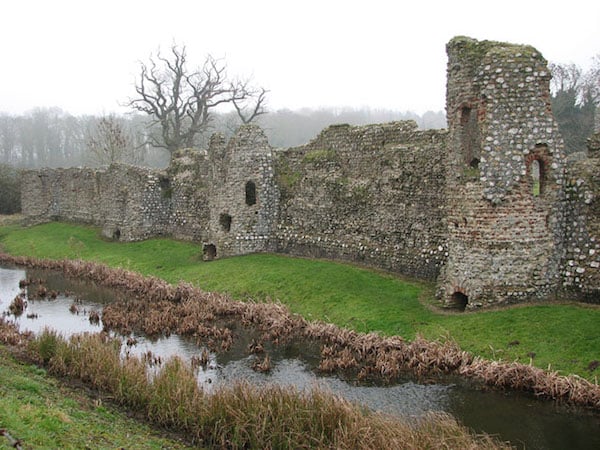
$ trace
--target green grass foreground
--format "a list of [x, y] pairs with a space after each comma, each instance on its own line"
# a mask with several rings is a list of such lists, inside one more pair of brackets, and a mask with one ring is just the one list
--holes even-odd
[[418, 333], [429, 339], [453, 339], [465, 350], [486, 358], [529, 363], [565, 374], [573, 373], [594, 381], [598, 373], [587, 369], [592, 361], [600, 360], [600, 336], [597, 332], [600, 316], [600, 307], [580, 304], [529, 304], [499, 310], [452, 314], [434, 311], [426, 305], [432, 303], [433, 286], [425, 283], [404, 280], [396, 276], [335, 262], [297, 258], [268, 254], [257, 254], [205, 262], [201, 262], [201, 249], [197, 244], [166, 239], [155, 239], [132, 243], [109, 242], [101, 239], [96, 228], [56, 223], [50, 223], [29, 228], [7, 225], [0, 227], [0, 244], [7, 253], [42, 258], [91, 260], [159, 277], [173, 283], [183, 280], [191, 282], [206, 290], [225, 292], [237, 299], [277, 300], [308, 319], [319, 319], [364, 332], [375, 331], [385, 335], [399, 335], [412, 340]]
[[[13, 439], [21, 439], [23, 448], [48, 449], [122, 448], [133, 449], [178, 449], [191, 448], [175, 440], [161, 437], [159, 432], [131, 418], [99, 400], [94, 401], [75, 390], [68, 389], [46, 374], [45, 370], [16, 361], [6, 350], [0, 347], [0, 428], [5, 429]], [[0, 436], [0, 449], [14, 448], [6, 437]]]

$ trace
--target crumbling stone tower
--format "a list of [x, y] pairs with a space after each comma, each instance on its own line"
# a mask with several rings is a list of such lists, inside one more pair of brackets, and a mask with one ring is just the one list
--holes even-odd
[[209, 260], [218, 257], [268, 251], [273, 251], [274, 245], [272, 236], [277, 223], [278, 215], [279, 192], [275, 185], [273, 162], [273, 151], [263, 131], [256, 125], [246, 125], [241, 127], [227, 143], [222, 136], [213, 136], [208, 151], [208, 159], [210, 187], [208, 229], [203, 239], [204, 257]]
[[560, 282], [560, 264], [563, 251], [562, 232], [564, 228], [564, 156], [563, 143], [551, 110], [549, 90], [550, 76], [545, 59], [533, 47], [455, 37], [448, 43], [447, 114], [449, 133], [447, 167], [447, 196], [448, 260], [438, 283], [438, 292], [447, 306], [467, 307], [547, 297], [553, 293]]

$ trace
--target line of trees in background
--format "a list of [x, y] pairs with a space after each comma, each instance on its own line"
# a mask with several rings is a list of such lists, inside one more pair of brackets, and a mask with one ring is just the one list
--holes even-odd
[[[160, 125], [153, 122], [153, 118], [140, 114], [93, 116], [74, 116], [57, 108], [39, 108], [22, 115], [0, 114], [0, 214], [11, 214], [20, 211], [20, 191], [18, 171], [23, 168], [60, 167], [96, 167], [108, 165], [113, 162], [121, 162], [156, 168], [165, 167], [170, 163], [170, 153], [165, 148], [152, 145], [148, 136], [160, 134]], [[290, 147], [306, 143], [327, 126], [337, 123], [347, 123], [356, 125], [413, 119], [423, 128], [443, 128], [446, 124], [444, 112], [428, 112], [421, 116], [410, 112], [345, 108], [339, 109], [325, 108], [323, 109], [281, 110], [262, 115], [254, 122], [263, 127], [273, 147]], [[230, 137], [241, 123], [239, 115], [234, 111], [228, 113], [215, 114], [207, 132], [196, 136], [195, 147], [205, 148], [212, 132], [220, 132]]]
[[593, 57], [590, 69], [585, 72], [578, 66], [574, 64], [561, 64], [551, 63], [549, 67], [552, 75], [551, 86], [553, 112], [564, 140], [567, 154], [587, 151], [586, 141], [594, 131], [599, 119], [597, 115], [600, 107], [600, 54]]
[[[23, 115], [0, 114], [0, 163], [19, 168], [98, 166], [106, 165], [116, 161], [152, 167], [164, 167], [169, 164], [170, 155], [165, 149], [151, 144], [147, 139], [158, 127], [151, 118], [143, 115], [74, 116], [56, 108], [43, 109], [39, 108]], [[271, 144], [275, 147], [286, 147], [300, 145], [315, 137], [324, 127], [336, 123], [364, 124], [413, 119], [423, 128], [443, 128], [445, 124], [445, 114], [441, 112], [429, 112], [421, 116], [408, 112], [404, 113], [395, 111], [345, 108], [347, 109], [305, 109], [297, 111], [281, 110], [262, 116], [255, 122], [265, 130]], [[226, 114], [216, 114], [207, 133], [196, 136], [195, 147], [204, 148], [212, 132], [221, 132], [230, 137], [241, 123], [234, 111]]]

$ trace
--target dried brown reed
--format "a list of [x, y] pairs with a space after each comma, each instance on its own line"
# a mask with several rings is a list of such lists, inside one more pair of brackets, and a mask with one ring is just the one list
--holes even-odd
[[255, 359], [252, 365], [252, 369], [257, 372], [266, 373], [270, 372], [272, 368], [272, 364], [270, 356], [267, 354], [262, 360], [257, 358], [258, 359]]
[[370, 412], [331, 394], [317, 389], [301, 393], [291, 387], [271, 386], [257, 387], [244, 383], [220, 387], [209, 395], [199, 387], [193, 368], [178, 358], [169, 359], [150, 377], [142, 359], [130, 357], [124, 359], [119, 357], [120, 342], [101, 333], [77, 335], [67, 340], [50, 331], [45, 331], [32, 342], [30, 349], [34, 352], [45, 346], [46, 355], [37, 359], [46, 361], [49, 372], [64, 376], [75, 377], [108, 394], [117, 402], [134, 408], [159, 425], [174, 428], [186, 434], [202, 447], [235, 449], [256, 448], [306, 449], [311, 448], [358, 449], [389, 448], [421, 449], [426, 448], [481, 448], [486, 449], [509, 448], [489, 437], [475, 436], [446, 414], [432, 414], [412, 421]]
[[88, 319], [91, 324], [99, 324], [100, 320], [100, 315], [97, 310], [93, 310], [89, 312]]
[[27, 305], [27, 301], [25, 299], [24, 295], [21, 293], [16, 296], [10, 304], [9, 307], [9, 312], [14, 315], [16, 316], [20, 316], [24, 311]]
[[562, 376], [555, 372], [546, 371], [532, 366], [516, 363], [488, 361], [476, 357], [472, 364], [461, 367], [460, 374], [467, 377], [482, 380], [485, 384], [496, 387], [516, 389], [533, 393], [539, 397], [554, 399], [600, 409], [600, 386], [575, 375]]
[[252, 354], [259, 354], [264, 352], [264, 347], [263, 343], [260, 342], [253, 338], [249, 345], [248, 346], [248, 352]]
[[42, 284], [39, 284], [35, 292], [35, 295], [33, 295], [37, 298], [43, 299], [44, 298], [48, 295], [48, 290], [46, 286]]
[[210, 354], [207, 348], [203, 348], [199, 356], [192, 356], [191, 359], [191, 365], [193, 369], [196, 369], [200, 367], [206, 368], [210, 360]]
[[375, 377], [392, 382], [403, 373], [408, 372], [424, 377], [442, 374], [460, 375], [495, 387], [523, 390], [544, 397], [600, 409], [600, 386], [576, 376], [563, 376], [519, 363], [502, 363], [474, 358], [451, 341], [442, 342], [428, 341], [420, 337], [408, 343], [399, 337], [383, 337], [374, 333], [364, 334], [319, 322], [308, 322], [300, 316], [291, 314], [282, 304], [274, 303], [238, 302], [218, 293], [206, 293], [188, 283], [180, 283], [174, 286], [154, 277], [147, 277], [122, 269], [113, 269], [93, 262], [40, 260], [0, 254], [0, 262], [29, 267], [62, 271], [67, 276], [86, 279], [107, 287], [115, 288], [127, 295], [129, 299], [116, 302], [104, 308], [102, 317], [105, 328], [118, 330], [127, 335], [134, 329], [152, 335], [175, 333], [191, 335], [199, 340], [206, 340], [212, 351], [227, 350], [233, 341], [233, 333], [230, 328], [221, 326], [224, 320], [230, 319], [239, 324], [255, 327], [261, 333], [261, 339], [279, 343], [296, 338], [308, 339], [321, 343], [323, 350], [321, 369], [325, 371], [355, 370], [361, 379]]
[[30, 333], [20, 333], [17, 326], [12, 322], [7, 321], [4, 317], [0, 315], [0, 343], [12, 346], [17, 346], [21, 345], [32, 337]]

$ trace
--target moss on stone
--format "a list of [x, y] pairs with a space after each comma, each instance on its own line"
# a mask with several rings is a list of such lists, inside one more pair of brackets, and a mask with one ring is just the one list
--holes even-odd
[[528, 45], [514, 44], [503, 42], [487, 40], [480, 41], [466, 36], [457, 36], [447, 43], [447, 49], [448, 53], [455, 53], [457, 57], [473, 66], [475, 70], [482, 61], [484, 58], [494, 56], [502, 59], [516, 56], [518, 54], [523, 58], [539, 58], [543, 59], [537, 50], [533, 47]]
[[337, 151], [330, 149], [318, 149], [307, 152], [303, 159], [303, 163], [318, 163], [335, 161], [337, 158]]
[[294, 189], [300, 181], [303, 175], [299, 171], [292, 169], [287, 160], [283, 159], [279, 159], [276, 165], [276, 182], [279, 187], [280, 193], [280, 198], [283, 202], [294, 197], [293, 193]]

